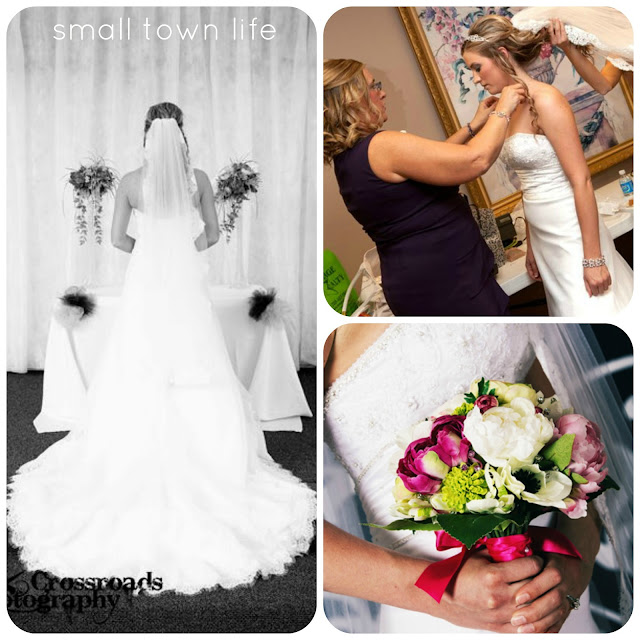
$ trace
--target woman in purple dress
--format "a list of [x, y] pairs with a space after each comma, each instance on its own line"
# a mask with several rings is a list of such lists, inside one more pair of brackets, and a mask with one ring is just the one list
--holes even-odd
[[442, 143], [402, 132], [379, 130], [387, 119], [383, 88], [360, 61], [336, 59], [324, 61], [324, 163], [333, 163], [341, 194], [350, 212], [376, 244], [380, 259], [385, 298], [394, 314], [404, 316], [446, 315], [491, 316], [507, 314], [508, 297], [493, 278], [494, 257], [483, 240], [466, 200], [458, 191], [459, 184], [471, 181], [485, 173], [496, 160], [504, 142], [510, 116], [525, 96], [519, 84], [505, 87], [499, 100], [493, 97], [481, 102], [473, 120]]

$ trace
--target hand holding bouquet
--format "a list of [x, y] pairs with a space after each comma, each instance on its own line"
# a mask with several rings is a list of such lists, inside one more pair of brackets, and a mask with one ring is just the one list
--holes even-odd
[[547, 399], [528, 385], [483, 379], [472, 384], [468, 393], [454, 398], [438, 410], [435, 415], [412, 428], [411, 441], [398, 465], [394, 491], [394, 513], [403, 517], [384, 527], [390, 530], [436, 530], [438, 549], [461, 547], [463, 552], [453, 558], [430, 565], [416, 584], [438, 600], [471, 549], [486, 545], [494, 561], [503, 561], [532, 555], [534, 548], [579, 557], [579, 553], [567, 539], [555, 530], [529, 527], [532, 518], [549, 511], [561, 511], [571, 518], [586, 517], [587, 502], [609, 488], [618, 488], [605, 469], [606, 457], [598, 426], [583, 416], [563, 413], [555, 396]]

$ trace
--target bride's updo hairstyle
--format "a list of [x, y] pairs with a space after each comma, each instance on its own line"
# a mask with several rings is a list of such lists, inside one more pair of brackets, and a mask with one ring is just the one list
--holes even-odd
[[477, 40], [465, 40], [462, 46], [462, 54], [469, 51], [490, 59], [495, 62], [498, 67], [512, 78], [514, 82], [524, 87], [529, 105], [532, 113], [532, 123], [534, 131], [541, 132], [537, 122], [538, 116], [534, 103], [524, 82], [517, 77], [515, 68], [511, 62], [498, 48], [504, 47], [519, 66], [525, 69], [539, 57], [543, 45], [550, 40], [545, 29], [536, 32], [519, 30], [515, 28], [507, 17], [495, 15], [487, 15], [477, 20], [471, 27], [469, 31], [469, 36], [479, 36]]
[[382, 112], [370, 99], [369, 88], [363, 72], [365, 65], [359, 61], [347, 59], [324, 60], [323, 83], [323, 117], [324, 125], [323, 142], [324, 162], [329, 165], [335, 156], [354, 146], [358, 140], [376, 131], [384, 122]]
[[169, 102], [162, 102], [154, 105], [149, 108], [146, 115], [144, 127], [144, 139], [143, 144], [146, 144], [146, 135], [152, 123], [155, 119], [174, 119], [178, 125], [182, 133], [182, 134], [188, 149], [188, 143], [183, 128], [183, 111], [176, 105]]

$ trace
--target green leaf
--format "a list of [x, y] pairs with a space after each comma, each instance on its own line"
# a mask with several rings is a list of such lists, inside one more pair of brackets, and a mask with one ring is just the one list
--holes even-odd
[[440, 530], [442, 527], [436, 522], [425, 521], [419, 522], [409, 519], [402, 519], [394, 521], [389, 524], [384, 526], [370, 523], [362, 523], [366, 526], [383, 529], [391, 531], [403, 530], [420, 531], [429, 531]]
[[483, 376], [478, 384], [478, 397], [483, 395], [487, 395], [489, 392], [489, 381], [485, 381], [485, 380]]
[[565, 434], [559, 438], [559, 439], [548, 445], [540, 452], [545, 459], [552, 461], [560, 470], [564, 470], [571, 462], [571, 456], [575, 434]]
[[555, 467], [554, 463], [550, 460], [548, 460], [542, 457], [539, 457], [541, 458], [535, 460], [539, 467], [542, 471], [549, 471], [554, 469]]
[[588, 482], [584, 477], [579, 474], [572, 472], [570, 476], [572, 480], [578, 484], [585, 484]]
[[445, 531], [454, 538], [462, 543], [465, 547], [470, 548], [481, 538], [485, 536], [501, 525], [506, 518], [506, 515], [488, 514], [440, 514], [437, 516], [438, 522]]

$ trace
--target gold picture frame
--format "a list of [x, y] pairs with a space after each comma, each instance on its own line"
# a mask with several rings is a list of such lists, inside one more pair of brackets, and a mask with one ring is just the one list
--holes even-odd
[[[397, 7], [427, 86], [432, 96], [447, 136], [451, 135], [462, 126], [449, 90], [441, 73], [416, 7]], [[474, 203], [480, 207], [493, 209], [496, 216], [511, 212], [521, 199], [521, 192], [516, 190], [512, 194], [498, 198], [492, 197], [483, 178], [477, 178], [466, 185]], [[633, 155], [633, 137], [588, 158], [587, 162], [592, 176], [617, 164]], [[633, 115], [633, 96], [632, 91], [624, 75], [619, 83], [632, 119]]]

